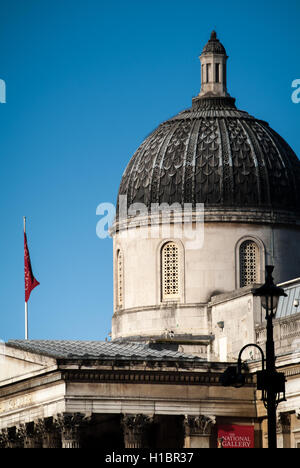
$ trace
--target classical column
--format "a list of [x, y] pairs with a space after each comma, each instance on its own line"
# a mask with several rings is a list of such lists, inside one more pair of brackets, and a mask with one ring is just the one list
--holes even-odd
[[39, 419], [34, 423], [36, 432], [39, 436], [42, 443], [42, 448], [50, 449], [51, 448], [62, 448], [61, 439], [61, 435], [58, 427], [54, 422], [52, 417], [47, 417], [49, 418]]
[[281, 413], [277, 413], [277, 448], [291, 448], [291, 421], [290, 414]]
[[210, 448], [210, 441], [211, 437], [212, 429], [216, 422], [216, 418], [213, 416], [202, 416], [204, 415], [197, 416], [193, 416], [185, 415], [184, 421], [185, 437], [185, 441], [184, 448]]
[[80, 413], [63, 413], [56, 416], [56, 422], [61, 432], [62, 448], [69, 448], [73, 449], [76, 448], [81, 448], [81, 430], [84, 424], [87, 423], [88, 419], [84, 414]]
[[124, 440], [125, 448], [148, 448], [147, 437], [147, 430], [149, 426], [153, 420], [153, 416], [148, 416], [141, 414], [132, 415], [124, 414], [122, 421], [122, 425], [124, 436]]

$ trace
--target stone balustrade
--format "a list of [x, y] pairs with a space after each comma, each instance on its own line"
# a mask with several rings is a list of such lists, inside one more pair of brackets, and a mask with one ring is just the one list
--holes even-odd
[[[275, 351], [277, 355], [290, 352], [293, 352], [300, 349], [300, 314], [296, 314], [288, 317], [274, 320], [273, 324], [274, 326], [274, 331]], [[256, 327], [256, 343], [264, 349], [266, 340], [266, 325], [264, 324]], [[259, 354], [260, 353], [256, 352], [257, 358], [259, 358]]]

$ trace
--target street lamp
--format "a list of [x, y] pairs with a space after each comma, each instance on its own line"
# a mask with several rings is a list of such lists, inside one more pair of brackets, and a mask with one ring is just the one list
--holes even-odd
[[282, 288], [275, 286], [272, 274], [275, 266], [266, 266], [266, 281], [264, 285], [254, 291], [253, 295], [256, 296], [261, 297], [261, 303], [266, 312], [267, 329], [266, 350], [266, 369], [264, 373], [260, 375], [262, 377], [258, 385], [263, 391], [263, 400], [267, 410], [268, 420], [268, 436], [269, 448], [277, 448], [276, 423], [276, 409], [279, 402], [281, 401], [278, 396], [282, 390], [284, 393], [285, 381], [284, 374], [281, 374], [276, 371], [275, 360], [276, 362], [274, 341], [273, 334], [273, 320], [275, 316], [279, 298], [287, 295]]
[[[273, 266], [266, 266], [266, 281], [264, 285], [253, 291], [253, 295], [261, 298], [261, 303], [266, 312], [267, 329], [266, 350], [266, 356], [261, 348], [256, 344], [248, 344], [242, 348], [239, 354], [237, 367], [229, 367], [221, 377], [220, 382], [225, 386], [233, 386], [237, 388], [243, 386], [246, 380], [245, 376], [242, 372], [242, 354], [245, 349], [249, 347], [254, 347], [258, 348], [262, 356], [262, 370], [257, 372], [257, 390], [262, 390], [262, 400], [267, 410], [268, 422], [268, 448], [277, 448], [276, 423], [276, 409], [279, 403], [285, 400], [285, 374], [276, 372], [275, 359], [275, 348], [273, 334], [273, 320], [275, 316], [278, 303], [279, 297], [287, 295], [282, 288], [277, 287], [274, 283], [272, 275], [274, 268]], [[284, 398], [279, 398], [282, 393]]]

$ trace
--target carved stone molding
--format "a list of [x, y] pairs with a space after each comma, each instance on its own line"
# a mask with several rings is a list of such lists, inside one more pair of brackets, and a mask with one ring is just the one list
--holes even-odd
[[184, 425], [185, 433], [186, 437], [199, 436], [210, 436], [212, 429], [216, 422], [215, 416], [203, 416], [205, 415], [193, 416], [185, 415], [184, 421]]
[[[167, 363], [167, 359], [164, 363], [151, 363], [155, 370], [137, 370], [135, 371], [126, 369], [110, 370], [98, 370], [93, 372], [84, 370], [69, 370], [64, 373], [64, 379], [67, 381], [86, 382], [121, 383], [159, 385], [184, 385], [188, 386], [193, 385], [201, 385], [205, 386], [210, 385], [219, 385], [222, 372], [188, 372], [187, 370], [183, 372], [178, 371], [169, 371], [164, 369], [167, 365], [174, 366], [174, 362]], [[246, 385], [253, 385], [253, 376], [250, 375], [246, 379]], [[192, 361], [185, 364], [192, 368], [195, 362]]]
[[142, 414], [131, 415], [125, 414], [122, 419], [122, 425], [124, 437], [125, 448], [147, 448], [147, 435], [146, 433], [149, 426], [153, 421], [153, 416], [149, 416]]

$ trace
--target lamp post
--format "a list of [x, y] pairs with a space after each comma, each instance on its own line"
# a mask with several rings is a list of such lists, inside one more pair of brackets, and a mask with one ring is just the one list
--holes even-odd
[[[257, 372], [257, 390], [262, 390], [262, 400], [267, 410], [268, 424], [268, 448], [277, 448], [276, 424], [276, 408], [281, 401], [285, 401], [285, 375], [276, 371], [276, 364], [275, 349], [273, 333], [273, 321], [280, 296], [288, 296], [282, 288], [277, 287], [274, 283], [272, 275], [274, 268], [273, 266], [266, 266], [266, 281], [264, 285], [253, 291], [253, 295], [261, 298], [261, 303], [266, 312], [267, 329], [266, 352], [266, 356], [260, 347], [256, 344], [248, 344], [241, 349], [238, 359], [238, 363], [236, 367], [230, 366], [224, 373], [220, 380], [224, 386], [242, 387], [245, 383], [245, 374], [242, 373], [242, 354], [245, 349], [249, 347], [254, 347], [258, 348], [262, 356], [262, 370]], [[279, 398], [282, 393], [284, 398]]]
[[266, 350], [266, 370], [263, 377], [263, 383], [262, 388], [265, 392], [265, 397], [263, 396], [264, 403], [267, 410], [268, 420], [268, 444], [269, 448], [277, 448], [276, 423], [276, 410], [279, 400], [277, 396], [282, 387], [282, 374], [277, 373], [275, 363], [276, 359], [275, 354], [275, 349], [273, 333], [273, 321], [280, 296], [287, 296], [283, 289], [275, 286], [272, 274], [275, 266], [266, 266], [266, 281], [264, 285], [254, 291], [253, 295], [261, 297], [261, 303], [266, 312], [267, 329]]

